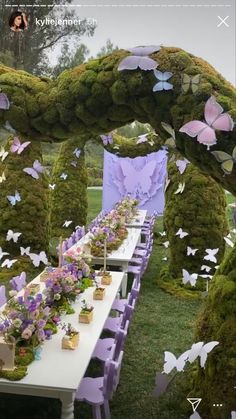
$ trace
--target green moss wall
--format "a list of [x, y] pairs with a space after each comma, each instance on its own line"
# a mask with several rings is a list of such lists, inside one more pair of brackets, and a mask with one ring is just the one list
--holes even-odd
[[[0, 198], [0, 245], [3, 250], [10, 253], [10, 259], [18, 258], [20, 254], [20, 246], [26, 247], [30, 246], [30, 252], [38, 253], [43, 250], [47, 251], [48, 245], [48, 201], [47, 196], [48, 184], [45, 176], [41, 174], [38, 180], [34, 179], [29, 175], [23, 172], [24, 167], [32, 167], [34, 161], [37, 159], [41, 160], [41, 147], [40, 143], [31, 140], [31, 144], [20, 155], [10, 152], [6, 159], [1, 164], [0, 173], [4, 172], [6, 177], [6, 181], [0, 184], [1, 191]], [[22, 232], [16, 244], [11, 240], [6, 242], [6, 236], [9, 229], [15, 232]], [[7, 199], [7, 195], [15, 195], [16, 190], [20, 193], [21, 201], [12, 206]], [[0, 278], [3, 278], [3, 273], [10, 273], [12, 269], [0, 268]], [[12, 140], [10, 137], [5, 149], [9, 151]], [[17, 263], [14, 267], [16, 270]]]
[[[75, 226], [80, 225], [85, 225], [87, 216], [87, 186], [88, 182], [87, 171], [85, 164], [84, 151], [84, 141], [80, 138], [64, 142], [61, 146], [59, 155], [54, 165], [52, 176], [50, 183], [56, 185], [54, 190], [50, 190], [50, 237], [53, 238], [62, 236], [63, 238], [67, 237], [75, 230]], [[77, 158], [73, 152], [77, 148], [81, 149], [80, 158]], [[72, 221], [68, 228], [62, 226], [66, 220], [68, 221]], [[63, 172], [68, 175], [66, 180], [61, 179], [60, 176]], [[77, 166], [75, 167], [71, 165], [71, 162], [77, 162]]]
[[[175, 278], [182, 277], [182, 269], [185, 269], [191, 273], [200, 273], [200, 269], [202, 264], [206, 248], [220, 248], [216, 258], [219, 264], [223, 258], [225, 249], [225, 242], [223, 238], [228, 232], [228, 228], [226, 216], [226, 205], [225, 194], [221, 186], [214, 181], [211, 177], [205, 175], [196, 167], [191, 164], [188, 164], [184, 173], [180, 173], [174, 161], [168, 162], [168, 175], [170, 182], [165, 195], [164, 228], [166, 231], [170, 246], [169, 273]], [[187, 246], [199, 249], [194, 256], [187, 256]], [[185, 188], [182, 194], [174, 194], [180, 182], [185, 184]], [[182, 239], [176, 234], [179, 228], [190, 234]], [[214, 266], [210, 261], [209, 266]]]

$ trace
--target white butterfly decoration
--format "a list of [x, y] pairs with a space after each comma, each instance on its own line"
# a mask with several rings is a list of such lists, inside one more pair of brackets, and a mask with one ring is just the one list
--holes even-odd
[[200, 249], [194, 249], [189, 246], [187, 246], [187, 256], [191, 256], [189, 255], [195, 256], [196, 252]]
[[116, 143], [113, 147], [113, 149], [119, 150], [120, 146], [117, 144]]
[[165, 236], [166, 236], [166, 232], [164, 230], [163, 232], [159, 232], [159, 233], [162, 237]]
[[60, 176], [61, 179], [66, 180], [68, 176], [69, 175], [63, 172]]
[[4, 147], [1, 147], [0, 151], [0, 155], [2, 162], [5, 160], [9, 153], [10, 152], [5, 151]]
[[174, 194], [178, 194], [181, 193], [182, 194], [185, 188], [185, 182], [181, 183], [181, 181], [178, 185], [178, 187], [176, 191], [175, 190]]
[[167, 261], [169, 259], [167, 257], [163, 257], [162, 259], [163, 261]]
[[136, 143], [137, 144], [143, 143], [148, 141], [147, 135], [150, 133], [144, 133], [146, 134], [142, 134], [138, 136]]
[[62, 227], [67, 227], [74, 221], [68, 221], [66, 220], [63, 225]]
[[227, 245], [228, 245], [233, 248], [234, 246], [234, 244], [232, 240], [229, 240], [231, 239], [227, 236], [225, 237], [224, 238], [224, 239]]
[[81, 153], [81, 150], [78, 148], [77, 148], [73, 151], [73, 155], [74, 153], [76, 157], [79, 158]]
[[212, 268], [206, 265], [202, 265], [201, 267], [201, 271], [205, 270], [208, 274], [209, 273], [211, 269]]
[[166, 351], [164, 352], [165, 356], [165, 361], [164, 365], [163, 370], [164, 373], [169, 374], [175, 367], [177, 370], [178, 371], [183, 371], [190, 351], [189, 350], [185, 352], [178, 358], [176, 358], [174, 354], [168, 351]]
[[219, 344], [219, 342], [217, 341], [211, 341], [213, 342], [209, 342], [204, 345], [204, 342], [200, 342], [193, 344], [189, 352], [188, 360], [191, 364], [192, 363], [196, 360], [199, 355], [200, 358], [200, 363], [201, 367], [204, 367], [207, 359], [207, 355], [211, 352], [213, 348]]
[[25, 247], [20, 247], [21, 256], [25, 255], [29, 256], [30, 252], [30, 247], [24, 248]]
[[1, 265], [1, 267], [5, 267], [5, 265], [8, 269], [11, 268], [14, 263], [17, 262], [17, 259], [9, 260], [11, 259], [5, 259]]
[[168, 248], [170, 243], [171, 242], [167, 241], [163, 243], [162, 243], [165, 248]]
[[7, 200], [11, 203], [12, 206], [15, 206], [17, 202], [20, 202], [21, 201], [21, 197], [18, 191], [15, 191], [15, 195], [11, 195], [7, 196]]
[[56, 184], [49, 184], [49, 188], [53, 190], [55, 189]]
[[186, 270], [184, 269], [182, 269], [183, 279], [182, 277], [183, 283], [183, 284], [187, 284], [188, 282], [192, 285], [190, 286], [194, 286], [196, 285], [197, 277], [198, 279], [198, 274], [195, 273], [191, 274]]
[[2, 258], [3, 257], [6, 255], [10, 255], [9, 254], [8, 252], [4, 252], [2, 249], [2, 247], [0, 247], [0, 261]]
[[235, 228], [229, 231], [232, 232], [230, 233], [236, 234], [236, 229]]
[[38, 267], [39, 266], [41, 262], [45, 264], [46, 265], [48, 264], [48, 260], [45, 252], [43, 251], [42, 250], [39, 254], [31, 253], [29, 253], [29, 256], [34, 266]]
[[0, 177], [0, 183], [4, 183], [2, 182], [6, 181], [6, 177], [4, 171]]
[[164, 189], [165, 193], [170, 183], [170, 179], [167, 177], [165, 181], [165, 185]]
[[177, 236], [181, 237], [179, 238], [182, 239], [190, 234], [184, 231], [182, 230], [184, 229], [180, 228], [179, 229], [176, 234], [176, 236]]
[[218, 253], [219, 249], [220, 248], [215, 248], [217, 249], [206, 249], [207, 256], [206, 254], [203, 259], [206, 260], [208, 260], [214, 263], [217, 263], [217, 260], [215, 256]]
[[212, 279], [213, 275], [203, 274], [199, 274], [199, 276], [205, 279]]
[[9, 230], [8, 230], [6, 238], [6, 242], [7, 241], [13, 240], [14, 243], [16, 243], [21, 235], [23, 233], [16, 232], [15, 234], [11, 229]]

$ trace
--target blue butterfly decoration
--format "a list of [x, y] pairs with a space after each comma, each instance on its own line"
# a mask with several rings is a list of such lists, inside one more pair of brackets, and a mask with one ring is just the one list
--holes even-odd
[[15, 191], [15, 195], [11, 195], [7, 196], [8, 201], [10, 202], [12, 206], [15, 206], [17, 202], [20, 202], [21, 201], [21, 197], [18, 191]]
[[42, 347], [37, 347], [33, 349], [34, 356], [35, 360], [41, 360], [41, 357]]
[[166, 80], [168, 80], [172, 77], [173, 73], [169, 72], [162, 72], [158, 70], [154, 69], [154, 74], [156, 78], [159, 81], [154, 85], [153, 89], [153, 92], [165, 90], [169, 90], [173, 89], [173, 85]]

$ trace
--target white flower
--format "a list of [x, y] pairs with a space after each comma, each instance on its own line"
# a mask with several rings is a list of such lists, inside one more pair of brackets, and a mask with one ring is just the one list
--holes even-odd
[[13, 320], [13, 325], [17, 328], [19, 328], [21, 326], [22, 322], [20, 319], [17, 319]]
[[61, 299], [61, 295], [57, 293], [57, 294], [54, 295], [54, 300], [58, 301], [59, 300]]

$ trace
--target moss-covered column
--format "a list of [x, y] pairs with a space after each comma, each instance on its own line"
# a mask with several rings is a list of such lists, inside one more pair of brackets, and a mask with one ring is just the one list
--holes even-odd
[[[84, 153], [84, 142], [83, 138], [79, 138], [67, 141], [62, 144], [60, 150], [59, 155], [54, 165], [51, 181], [51, 185], [55, 185], [54, 189], [50, 189], [50, 238], [67, 237], [74, 231], [76, 225], [85, 225], [87, 216], [87, 187], [88, 181]], [[62, 225], [66, 222], [64, 221], [73, 221], [68, 227]]]
[[[230, 411], [235, 410], [236, 390], [236, 377], [235, 373], [236, 369], [236, 246], [234, 248], [221, 265], [210, 286], [209, 294], [198, 320], [195, 341], [201, 341], [208, 342], [214, 340], [219, 341], [219, 345], [214, 350], [208, 357], [205, 369], [199, 367], [194, 378], [194, 397], [202, 397], [202, 408], [207, 418], [221, 419], [230, 417]], [[220, 402], [224, 405], [219, 409], [212, 405]]]
[[[164, 218], [164, 225], [170, 245], [169, 274], [175, 278], [182, 276], [182, 269], [185, 269], [191, 273], [200, 273], [200, 269], [203, 262], [206, 248], [219, 248], [217, 255], [217, 261], [220, 262], [224, 256], [225, 244], [223, 237], [227, 234], [226, 203], [224, 190], [211, 177], [204, 174], [196, 167], [189, 163], [184, 171], [181, 175], [174, 160], [168, 163], [168, 174], [170, 183], [166, 191], [166, 196]], [[193, 255], [187, 256], [187, 246], [199, 250]], [[189, 234], [181, 239], [176, 233], [181, 228]], [[183, 193], [175, 194], [180, 183], [184, 183], [185, 185]], [[181, 155], [177, 157], [181, 160]]]
[[[12, 138], [10, 138], [4, 149], [10, 153], [8, 155], [1, 164], [1, 176], [3, 171], [7, 179], [0, 184], [0, 246], [4, 251], [9, 253], [8, 258], [13, 259], [21, 260], [20, 246], [25, 248], [29, 246], [31, 252], [38, 253], [43, 250], [47, 252], [48, 244], [48, 185], [44, 174], [39, 174], [39, 179], [35, 179], [23, 171], [24, 167], [32, 168], [35, 160], [42, 161], [41, 146], [39, 142], [35, 142], [30, 139], [31, 144], [27, 146], [21, 154], [13, 153], [9, 150], [12, 143]], [[12, 269], [0, 268], [0, 277], [5, 279], [11, 271], [15, 273], [22, 270], [18, 261]], [[16, 243], [12, 240], [6, 242], [6, 238], [8, 230], [22, 233]], [[17, 192], [20, 194], [14, 206], [11, 204], [7, 196], [15, 197]], [[24, 260], [26, 259], [32, 264], [28, 257], [24, 256]], [[20, 137], [22, 143], [26, 138]], [[12, 202], [14, 203], [14, 197]]]

